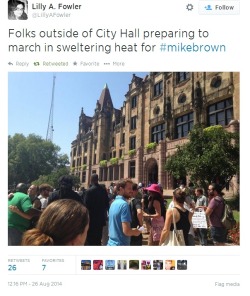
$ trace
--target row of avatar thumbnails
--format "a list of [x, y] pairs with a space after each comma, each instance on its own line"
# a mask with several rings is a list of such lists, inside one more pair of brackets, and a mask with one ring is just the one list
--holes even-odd
[[81, 270], [136, 270], [187, 270], [187, 260], [81, 260]]

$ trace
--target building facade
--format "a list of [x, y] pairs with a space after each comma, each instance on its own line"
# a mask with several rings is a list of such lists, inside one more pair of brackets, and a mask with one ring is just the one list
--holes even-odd
[[103, 89], [92, 117], [87, 116], [82, 109], [79, 119], [79, 125], [77, 137], [72, 143], [71, 150], [71, 172], [79, 177], [82, 184], [86, 189], [89, 185], [91, 173], [97, 173], [101, 182], [109, 186], [111, 182], [128, 177], [137, 183], [141, 182], [145, 184], [159, 182], [165, 190], [171, 190], [176, 186], [174, 178], [165, 170], [166, 159], [176, 151], [176, 146], [186, 142], [188, 133], [196, 123], [202, 123], [206, 126], [210, 126], [220, 124], [228, 130], [233, 132], [239, 129], [239, 72], [153, 72], [143, 77], [133, 76], [122, 106], [119, 110], [114, 108], [107, 84]]

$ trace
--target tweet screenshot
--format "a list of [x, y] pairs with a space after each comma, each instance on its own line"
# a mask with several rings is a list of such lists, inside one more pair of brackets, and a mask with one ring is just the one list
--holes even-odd
[[0, 65], [1, 85], [2, 166], [0, 179], [2, 185], [1, 214], [2, 230], [1, 249], [3, 253], [0, 267], [4, 291], [10, 295], [45, 295], [80, 293], [110, 295], [112, 290], [120, 295], [153, 294], [161, 293], [219, 295], [240, 295], [248, 289], [245, 277], [247, 265], [247, 205], [240, 192], [246, 192], [247, 164], [247, 123], [240, 123], [248, 118], [247, 87], [248, 83], [247, 26], [247, 4], [240, 0], [119, 1], [81, 0], [3, 0], [1, 39], [2, 56]]

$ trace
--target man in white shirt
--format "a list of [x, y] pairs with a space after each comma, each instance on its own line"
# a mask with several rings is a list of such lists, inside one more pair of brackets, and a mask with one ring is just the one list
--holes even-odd
[[48, 198], [51, 191], [52, 193], [52, 187], [48, 184], [41, 184], [39, 187], [40, 196], [39, 194], [38, 198], [40, 199], [41, 205], [41, 209], [42, 211], [47, 207], [48, 203]]
[[[208, 204], [208, 202], [207, 197], [203, 195], [203, 190], [202, 188], [199, 188], [195, 189], [195, 194], [197, 198], [196, 205], [195, 209], [201, 211], [205, 211]], [[205, 228], [197, 228], [197, 234], [201, 245], [203, 246], [207, 246], [207, 229]]]

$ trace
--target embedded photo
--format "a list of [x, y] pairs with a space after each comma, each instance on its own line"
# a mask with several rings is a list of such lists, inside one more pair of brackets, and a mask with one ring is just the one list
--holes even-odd
[[[240, 180], [239, 176], [240, 90], [240, 72], [234, 72], [49, 72], [9, 72], [8, 83], [8, 246], [163, 246], [240, 246]], [[128, 269], [162, 270], [187, 269], [187, 261], [161, 260], [144, 260], [140, 265], [138, 260], [123, 260], [118, 260], [117, 269]], [[93, 260], [93, 270], [116, 269], [116, 262], [112, 260]], [[81, 270], [91, 269], [91, 261], [81, 260]], [[24, 5], [18, 4], [19, 12], [27, 10], [27, 0]], [[18, 3], [22, 1], [8, 1]]]

